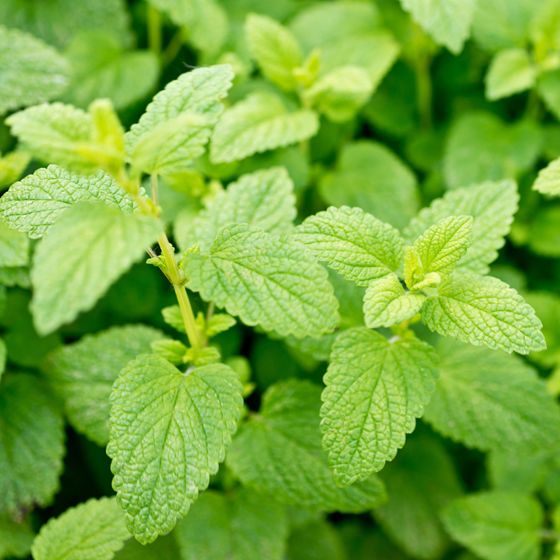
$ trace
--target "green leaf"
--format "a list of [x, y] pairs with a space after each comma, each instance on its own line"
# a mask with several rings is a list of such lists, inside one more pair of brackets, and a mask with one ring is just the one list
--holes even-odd
[[298, 85], [293, 73], [295, 69], [303, 64], [303, 56], [299, 44], [290, 31], [274, 19], [266, 16], [255, 14], [249, 14], [245, 24], [245, 31], [249, 49], [264, 76], [271, 81], [282, 88], [288, 90], [295, 89]]
[[540, 170], [537, 179], [533, 185], [533, 189], [543, 194], [553, 196], [560, 196], [560, 159], [556, 159], [548, 164], [548, 166]]
[[310, 105], [314, 106], [320, 113], [324, 114], [331, 120], [335, 122], [342, 122], [352, 119], [369, 98], [373, 91], [373, 85], [367, 71], [357, 66], [343, 66], [333, 70], [315, 82], [312, 86], [305, 90], [304, 97]]
[[537, 70], [532, 61], [529, 54], [525, 49], [516, 48], [501, 51], [496, 54], [492, 60], [486, 78], [486, 97], [491, 100], [494, 100], [509, 96], [532, 88], [536, 82]]
[[323, 519], [318, 519], [295, 527], [291, 530], [288, 542], [286, 560], [346, 560], [353, 557], [347, 555], [340, 533], [333, 524]]
[[294, 190], [292, 181], [284, 168], [276, 167], [244, 175], [234, 182], [229, 184], [227, 190], [219, 193], [208, 203], [207, 208], [200, 213], [193, 224], [194, 234], [202, 250], [208, 250], [222, 227], [241, 223], [273, 233], [278, 234], [288, 233], [292, 228], [292, 224], [296, 214]]
[[400, 0], [403, 7], [437, 43], [444, 45], [454, 54], [458, 54], [463, 48], [464, 43], [468, 39], [476, 5], [476, 0]]
[[111, 432], [107, 453], [112, 459], [113, 484], [121, 507], [125, 510], [128, 528], [140, 543], [146, 544], [171, 531], [179, 518], [185, 515], [200, 491], [208, 486], [210, 476], [216, 473], [240, 418], [242, 407], [242, 387], [235, 372], [224, 364], [215, 364], [189, 369], [185, 374], [161, 357], [147, 354], [135, 359], [124, 368], [115, 382], [111, 399]]
[[32, 543], [34, 538], [34, 534], [28, 522], [20, 522], [12, 520], [9, 515], [0, 515], [0, 558], [11, 557], [26, 557], [30, 552]]
[[313, 510], [351, 512], [355, 513], [365, 511], [380, 504], [385, 499], [383, 487], [374, 475], [366, 481], [346, 488], [337, 485], [322, 450], [319, 426], [320, 388], [304, 381], [288, 380], [274, 385], [265, 392], [259, 414], [249, 419], [235, 437], [228, 455], [227, 463], [244, 485], [269, 493], [282, 502]]
[[376, 332], [360, 327], [343, 331], [336, 339], [331, 354], [330, 363], [324, 378], [326, 387], [322, 394], [321, 425], [324, 448], [328, 451], [330, 465], [338, 482], [345, 485], [364, 479], [372, 473], [381, 470], [387, 461], [391, 461], [405, 442], [406, 434], [414, 430], [416, 418], [420, 417], [434, 390], [436, 373], [436, 354], [431, 346], [413, 337], [388, 340]]
[[560, 119], [560, 70], [551, 70], [553, 71], [544, 72], [539, 76], [537, 84], [537, 89], [547, 109], [558, 119]]
[[560, 247], [559, 243], [560, 237], [560, 206], [556, 205], [540, 207], [534, 212], [531, 221], [528, 225], [526, 232], [526, 242], [533, 253], [547, 257], [555, 257], [560, 256]]
[[90, 500], [67, 510], [60, 516], [49, 521], [41, 530], [33, 544], [32, 551], [34, 560], [111, 560], [116, 552], [121, 549], [124, 543], [130, 536], [126, 528], [123, 513], [114, 498], [102, 498]]
[[359, 208], [351, 208], [344, 206], [340, 208], [332, 207], [309, 217], [298, 227], [294, 236], [296, 240], [306, 246], [320, 261], [324, 261], [332, 268], [349, 280], [361, 286], [367, 286], [371, 281], [385, 276], [391, 272], [397, 271], [401, 265], [404, 254], [404, 243], [398, 231], [390, 225], [386, 224]]
[[35, 376], [19, 373], [3, 377], [0, 386], [0, 511], [18, 515], [23, 511], [36, 505], [43, 506], [49, 504], [58, 488], [58, 479], [62, 470], [64, 449], [64, 429], [62, 416], [53, 398], [42, 381]]
[[164, 337], [163, 332], [141, 325], [136, 326], [114, 327], [95, 335], [86, 336], [76, 343], [57, 349], [48, 356], [44, 368], [53, 387], [62, 398], [68, 418], [73, 427], [101, 446], [105, 446], [109, 438], [109, 427], [108, 423], [110, 408], [109, 398], [113, 384], [120, 371], [130, 361], [140, 354], [148, 352], [151, 343]]
[[122, 109], [143, 98], [150, 93], [156, 84], [159, 72], [159, 61], [153, 52], [145, 50], [125, 51], [118, 38], [111, 34], [101, 31], [95, 31], [78, 34], [65, 52], [71, 67], [71, 77], [70, 84], [64, 95], [65, 101], [85, 109], [94, 100], [100, 98], [109, 98], [116, 109]]
[[443, 166], [444, 178], [449, 188], [466, 187], [483, 181], [516, 178], [522, 173], [533, 167], [541, 151], [542, 138], [541, 131], [535, 122], [528, 120], [522, 120], [512, 125], [506, 125], [493, 114], [481, 112], [468, 112], [462, 114], [453, 125], [449, 134]]
[[439, 511], [451, 501], [459, 497], [462, 493], [460, 481], [452, 461], [445, 448], [437, 439], [424, 435], [418, 436], [414, 435], [407, 443], [396, 459], [385, 468], [380, 475], [387, 487], [389, 499], [387, 503], [373, 511], [373, 515], [393, 541], [414, 558], [428, 559], [441, 557], [448, 547], [449, 541], [439, 520]]
[[36, 327], [40, 334], [47, 334], [62, 325], [75, 319], [79, 313], [90, 309], [116, 279], [144, 254], [145, 250], [153, 244], [163, 229], [159, 220], [132, 214], [125, 214], [118, 209], [99, 203], [84, 202], [67, 209], [37, 246], [31, 277], [34, 289], [31, 307]]
[[494, 491], [496, 492], [482, 492], [464, 497], [455, 501], [444, 510], [442, 517], [445, 526], [453, 538], [486, 560], [538, 560], [541, 556], [540, 534], [543, 521], [543, 513], [539, 502], [532, 498], [522, 494]]
[[207, 254], [190, 253], [186, 255], [184, 267], [187, 275], [189, 288], [200, 293], [204, 300], [213, 302], [219, 307], [224, 307], [229, 314], [240, 317], [243, 322], [250, 326], [259, 325], [268, 331], [273, 331], [282, 336], [294, 335], [299, 338], [306, 336], [319, 336], [334, 329], [338, 320], [338, 305], [326, 272], [307, 252], [305, 248], [288, 238], [280, 237], [240, 224], [222, 228]]
[[142, 545], [134, 539], [129, 539], [121, 550], [114, 555], [114, 560], [146, 560], [179, 559], [179, 551], [175, 541], [174, 533], [167, 536], [160, 537], [153, 543], [149, 545]]
[[133, 211], [133, 203], [130, 198], [110, 176], [101, 171], [93, 175], [84, 176], [73, 173], [55, 165], [49, 167], [39, 169], [16, 183], [0, 199], [0, 214], [12, 228], [26, 233], [32, 238], [39, 238], [46, 234], [54, 223], [58, 220], [66, 209], [78, 202], [99, 201], [122, 210], [125, 214]]
[[271, 496], [263, 495], [244, 488], [233, 493], [223, 494], [213, 491], [205, 492], [192, 507], [187, 516], [179, 523], [175, 532], [181, 553], [183, 560], [263, 560], [283, 560], [288, 532], [287, 520], [284, 509]]
[[355, 206], [396, 227], [403, 227], [417, 212], [419, 205], [416, 179], [407, 166], [392, 152], [381, 144], [365, 140], [348, 143], [341, 150], [335, 171], [324, 175], [319, 184], [319, 191], [323, 199], [329, 204], [336, 206]]
[[446, 193], [444, 197], [436, 200], [428, 207], [422, 210], [409, 224], [403, 231], [404, 238], [411, 243], [430, 227], [451, 215], [471, 215], [473, 219], [469, 246], [465, 255], [459, 261], [456, 267], [481, 274], [487, 273], [489, 269], [488, 265], [497, 258], [498, 250], [504, 245], [504, 237], [509, 231], [518, 203], [518, 196], [515, 183], [507, 180], [498, 182], [485, 182], [480, 184]]
[[17, 149], [0, 157], [0, 188], [4, 188], [7, 187], [19, 179], [27, 167], [31, 159], [30, 155]]
[[442, 281], [437, 290], [437, 295], [429, 296], [422, 309], [422, 320], [431, 330], [443, 335], [450, 336], [477, 346], [484, 345], [492, 349], [500, 349], [510, 352], [515, 351], [523, 354], [544, 349], [546, 345], [541, 329], [542, 325], [534, 311], [515, 290], [496, 278], [479, 276], [466, 272], [453, 274]]
[[57, 97], [64, 91], [68, 84], [68, 75], [69, 71], [67, 62], [56, 50], [33, 36], [15, 29], [8, 29], [0, 25], [0, 114], [17, 108], [44, 102]]
[[5, 370], [7, 353], [6, 345], [3, 339], [0, 338], [0, 381]]
[[25, 149], [37, 159], [45, 162], [54, 163], [77, 170], [93, 170], [92, 165], [86, 162], [80, 152], [80, 148], [85, 148], [92, 138], [93, 126], [91, 115], [80, 109], [60, 103], [36, 105], [7, 117], [6, 122], [11, 128], [12, 134], [17, 137]]
[[225, 97], [231, 85], [233, 74], [232, 67], [226, 64], [196, 69], [185, 73], [166, 85], [165, 89], [156, 95], [138, 122], [134, 124], [126, 135], [127, 149], [134, 166], [149, 173], [169, 173], [182, 170], [189, 167], [192, 160], [201, 155], [210, 137], [212, 128], [222, 111], [224, 105], [219, 101]]
[[369, 285], [364, 296], [363, 307], [365, 323], [368, 328], [388, 327], [410, 319], [419, 312], [426, 298], [422, 294], [406, 292], [396, 274], [392, 273], [384, 277], [372, 281]]
[[243, 159], [254, 154], [293, 144], [300, 141], [306, 140], [315, 135], [318, 130], [319, 124], [317, 114], [311, 110], [303, 109], [289, 112], [280, 97], [272, 93], [256, 92], [234, 105], [226, 111], [216, 126], [213, 134], [210, 154], [213, 163], [225, 163]]
[[440, 357], [439, 376], [433, 397], [426, 409], [425, 418], [437, 431], [469, 447], [473, 447], [484, 451], [501, 450], [513, 452], [518, 450], [526, 455], [528, 449], [548, 449], [559, 439], [560, 409], [546, 390], [545, 383], [539, 379], [535, 372], [518, 358], [504, 353], [470, 346], [452, 341], [445, 341], [438, 345]]
[[4, 222], [0, 222], [0, 267], [16, 267], [27, 266], [29, 259], [29, 242], [28, 238], [25, 234], [10, 228]]

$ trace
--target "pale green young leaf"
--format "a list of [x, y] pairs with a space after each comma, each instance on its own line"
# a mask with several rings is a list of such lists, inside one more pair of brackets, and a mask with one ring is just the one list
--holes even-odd
[[456, 272], [444, 279], [437, 289], [437, 295], [429, 296], [422, 309], [422, 320], [432, 331], [479, 346], [483, 345], [493, 349], [500, 349], [510, 352], [515, 351], [523, 354], [544, 349], [546, 345], [542, 331], [542, 325], [534, 311], [515, 290], [496, 278], [479, 276], [468, 272], [460, 273]]
[[305, 246], [321, 261], [325, 262], [344, 277], [362, 286], [367, 286], [371, 281], [385, 276], [399, 269], [404, 255], [404, 242], [396, 229], [388, 224], [384, 223], [360, 208], [351, 208], [344, 206], [340, 208], [332, 207], [309, 217], [297, 227], [294, 238]]
[[4, 188], [9, 186], [20, 178], [22, 174], [23, 174], [31, 159], [29, 154], [23, 151], [17, 149], [13, 151], [0, 156], [0, 188]]
[[200, 491], [208, 486], [210, 476], [216, 473], [240, 418], [242, 407], [242, 387], [237, 375], [232, 369], [222, 364], [214, 364], [190, 369], [184, 373], [162, 358], [147, 354], [135, 359], [124, 368], [115, 382], [111, 399], [110, 440], [106, 451], [112, 459], [113, 484], [120, 505], [125, 510], [128, 528], [140, 543], [146, 544], [171, 531], [179, 519], [184, 516]]
[[419, 201], [416, 178], [409, 168], [392, 152], [381, 144], [366, 140], [362, 140], [346, 144], [341, 151], [334, 172], [325, 174], [319, 184], [319, 193], [329, 205], [359, 207], [372, 214], [377, 218], [399, 228], [404, 226], [415, 215], [419, 208]]
[[4, 221], [0, 221], [0, 267], [18, 267], [27, 266], [29, 259], [29, 240], [26, 234], [10, 228]]
[[[196, 69], [183, 74], [169, 84], [155, 96], [138, 122], [132, 126], [126, 137], [127, 149], [132, 159], [132, 163], [142, 170], [149, 172], [167, 173], [184, 169], [189, 166], [192, 160], [202, 154], [210, 136], [212, 128], [224, 108], [221, 101], [226, 95], [231, 86], [233, 72], [230, 65], [225, 64]], [[155, 152], [149, 158], [144, 142]], [[168, 137], [164, 134], [167, 128], [170, 133]]]
[[116, 279], [120, 276], [135, 262], [141, 258], [144, 253], [155, 241], [163, 229], [159, 220], [132, 214], [125, 214], [118, 209], [101, 203], [83, 202], [72, 207], [65, 212], [37, 246], [31, 276], [34, 292], [31, 307], [38, 333], [47, 334], [60, 326], [75, 319], [79, 313], [90, 309]]
[[423, 274], [434, 272], [446, 274], [452, 271], [465, 254], [470, 244], [471, 234], [474, 219], [470, 216], [451, 216], [437, 222], [426, 230], [413, 244], [412, 249], [418, 257]]
[[265, 393], [259, 414], [249, 419], [234, 439], [226, 462], [244, 484], [269, 493], [282, 502], [313, 510], [351, 512], [355, 513], [365, 511], [379, 505], [385, 498], [384, 490], [377, 477], [373, 476], [363, 482], [344, 488], [337, 485], [322, 449], [319, 425], [320, 388], [304, 381], [289, 380], [274, 385]]
[[425, 412], [425, 418], [437, 431], [467, 446], [485, 451], [494, 450], [514, 451], [519, 449], [524, 454], [529, 449], [547, 449], [560, 438], [560, 409], [546, 389], [545, 383], [539, 379], [533, 370], [516, 357], [482, 348], [477, 348], [453, 341], [444, 341], [437, 346], [440, 355], [439, 376], [434, 394]]
[[297, 88], [297, 82], [292, 71], [303, 64], [303, 56], [299, 44], [291, 32], [277, 21], [269, 17], [256, 14], [249, 14], [245, 24], [245, 31], [249, 49], [264, 76], [271, 81], [287, 91]]
[[551, 196], [560, 196], [560, 159], [556, 159], [548, 164], [546, 168], [541, 169], [535, 182], [533, 185], [533, 189], [543, 194]]
[[52, 519], [42, 528], [32, 546], [33, 560], [111, 560], [116, 552], [121, 549], [125, 541], [129, 539], [130, 535], [126, 527], [124, 515], [114, 498], [91, 499], [86, 502], [67, 510], [60, 516]]
[[288, 532], [288, 525], [284, 507], [277, 503], [273, 497], [246, 489], [242, 489], [232, 493], [222, 494], [215, 491], [205, 492], [193, 505], [187, 516], [178, 525], [175, 534], [183, 560], [283, 560]]
[[91, 141], [93, 130], [92, 116], [80, 109], [60, 103], [54, 103], [34, 106], [14, 114], [7, 118], [6, 122], [11, 128], [12, 134], [18, 138], [23, 147], [37, 159], [45, 162], [54, 163], [78, 170], [91, 170], [92, 166], [83, 160], [78, 149]]
[[476, 0], [400, 0], [403, 7], [437, 43], [445, 45], [452, 53], [457, 54], [462, 50], [464, 43], [468, 39], [476, 5]]
[[48, 377], [50, 383], [62, 399], [69, 422], [79, 432], [84, 434], [93, 441], [102, 446], [107, 444], [109, 437], [109, 417], [110, 407], [109, 398], [113, 384], [120, 371], [130, 361], [140, 354], [148, 352], [152, 342], [164, 338], [163, 333], [155, 329], [140, 325], [132, 325], [123, 327], [114, 327], [95, 335], [86, 336], [78, 342], [57, 349], [48, 356], [43, 368]]
[[452, 461], [445, 448], [436, 438], [423, 435], [419, 436], [415, 434], [407, 443], [395, 460], [384, 468], [379, 477], [386, 483], [389, 498], [387, 503], [374, 510], [373, 515], [393, 541], [414, 558], [441, 558], [449, 545], [449, 540], [439, 519], [439, 511], [451, 501], [459, 497], [462, 493], [460, 480]]
[[326, 271], [307, 252], [304, 247], [288, 238], [275, 236], [243, 224], [224, 227], [220, 230], [208, 254], [192, 253], [186, 255], [184, 264], [189, 288], [200, 293], [204, 300], [213, 302], [219, 307], [224, 307], [229, 314], [240, 317], [245, 324], [252, 326], [257, 325], [283, 336], [293, 335], [299, 338], [307, 336], [317, 336], [333, 330], [338, 321], [337, 302]]
[[18, 286], [24, 288], [29, 288], [30, 284], [29, 271], [27, 267], [0, 267], [0, 284], [9, 287]]
[[527, 50], [520, 48], [514, 48], [501, 51], [496, 54], [492, 60], [487, 74], [485, 79], [486, 89], [486, 97], [491, 100], [495, 100], [505, 97], [530, 89], [534, 86], [537, 75], [537, 68], [533, 63]]
[[538, 560], [541, 556], [540, 534], [543, 521], [543, 511], [538, 501], [523, 494], [508, 492], [493, 491], [474, 494], [456, 500], [443, 510], [442, 517], [443, 523], [453, 539], [460, 543], [485, 560]]
[[26, 233], [32, 238], [39, 238], [45, 235], [66, 209], [78, 202], [99, 201], [122, 210], [125, 214], [133, 211], [133, 203], [131, 199], [110, 176], [101, 171], [93, 175], [78, 175], [55, 165], [51, 165], [46, 168], [41, 168], [14, 184], [0, 199], [0, 214], [12, 228]]
[[370, 328], [389, 327], [409, 319], [419, 312], [426, 298], [423, 294], [406, 292], [396, 274], [392, 273], [370, 282], [364, 296], [363, 305], [364, 318], [366, 326]]
[[35, 536], [30, 526], [29, 522], [23, 521], [15, 521], [8, 515], [0, 515], [0, 558], [13, 557], [26, 557], [30, 552], [32, 543]]
[[487, 182], [446, 193], [444, 197], [436, 200], [428, 207], [423, 209], [409, 224], [403, 231], [404, 238], [411, 243], [432, 226], [451, 215], [468, 215], [473, 217], [469, 246], [466, 253], [457, 264], [458, 268], [481, 274], [487, 273], [489, 269], [488, 265], [497, 258], [497, 251], [504, 245], [504, 237], [509, 231], [518, 203], [518, 197], [515, 182], [506, 180], [497, 182]]
[[252, 94], [225, 111], [215, 128], [213, 133], [210, 153], [213, 163], [225, 163], [243, 159], [254, 154], [296, 143], [308, 139], [317, 133], [319, 125], [317, 114], [313, 111], [306, 109], [288, 111], [281, 99], [271, 92], [258, 92]]
[[330, 465], [338, 482], [345, 485], [364, 479], [372, 473], [381, 470], [387, 461], [391, 461], [405, 442], [406, 434], [414, 430], [416, 418], [420, 417], [434, 390], [436, 374], [436, 354], [431, 346], [413, 337], [389, 340], [376, 332], [362, 327], [357, 327], [343, 332], [336, 339], [331, 354], [330, 363], [324, 378], [326, 387], [322, 394], [321, 425], [324, 448], [328, 451]]
[[0, 114], [17, 108], [40, 103], [59, 96], [66, 88], [69, 81], [68, 77], [69, 71], [67, 62], [55, 49], [30, 34], [14, 29], [9, 29], [0, 25]]
[[275, 167], [244, 175], [234, 182], [228, 185], [227, 190], [221, 192], [209, 201], [206, 209], [199, 214], [193, 224], [194, 234], [202, 250], [209, 249], [220, 229], [227, 225], [243, 223], [273, 233], [279, 234], [288, 233], [292, 228], [293, 221], [296, 215], [295, 200], [293, 183], [285, 168]]
[[49, 504], [58, 488], [58, 479], [63, 467], [64, 443], [64, 425], [62, 415], [53, 397], [40, 379], [35, 376], [19, 373], [3, 377], [0, 386], [0, 511], [18, 515], [23, 511], [36, 505], [45, 506]]
[[145, 50], [126, 51], [117, 37], [110, 33], [98, 30], [77, 35], [66, 51], [66, 56], [70, 63], [71, 71], [71, 79], [62, 99], [74, 105], [85, 108], [93, 101], [100, 98], [109, 98], [116, 109], [122, 109], [143, 98], [152, 91], [157, 81], [159, 70], [159, 61], [153, 52]]
[[312, 86], [305, 91], [304, 96], [308, 103], [334, 122], [344, 122], [354, 117], [359, 110], [366, 102], [373, 92], [373, 84], [367, 71], [357, 66], [342, 66], [333, 70], [317, 80]]

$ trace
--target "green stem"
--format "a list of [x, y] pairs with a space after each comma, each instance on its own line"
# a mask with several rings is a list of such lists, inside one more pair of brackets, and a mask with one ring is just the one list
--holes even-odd
[[179, 29], [171, 39], [164, 51], [162, 55], [162, 63], [164, 67], [169, 65], [175, 58], [179, 52], [183, 44], [183, 30]]
[[428, 129], [432, 127], [433, 118], [432, 111], [432, 97], [433, 95], [430, 71], [431, 56], [427, 53], [421, 53], [416, 63], [417, 97], [421, 120], [422, 127]]
[[147, 11], [147, 27], [149, 48], [156, 56], [160, 56], [162, 44], [162, 37], [161, 14], [157, 9], [150, 4], [148, 4]]

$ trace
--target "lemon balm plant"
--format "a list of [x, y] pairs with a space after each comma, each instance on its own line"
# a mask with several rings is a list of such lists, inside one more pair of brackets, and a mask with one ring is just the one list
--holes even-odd
[[[33, 556], [34, 560], [148, 558], [269, 560], [321, 558], [470, 558], [462, 548], [489, 560], [551, 559], [558, 534], [560, 409], [557, 275], [553, 243], [543, 244], [535, 231], [556, 231], [547, 216], [557, 207], [538, 196], [559, 194], [555, 133], [549, 90], [539, 76], [556, 70], [553, 0], [540, 7], [516, 0], [509, 13], [500, 2], [337, 1], [262, 5], [258, 2], [153, 0], [126, 7], [119, 1], [31, 4], [25, 11], [17, 0], [0, 7], [0, 109], [2, 113], [0, 176], [0, 268], [2, 316], [0, 403], [0, 558]], [[510, 40], [538, 67], [533, 80], [522, 79], [514, 61]], [[532, 92], [503, 109], [486, 103], [528, 89]], [[465, 66], [473, 72], [470, 85], [454, 74]], [[524, 119], [504, 118], [527, 102]], [[491, 16], [504, 24], [496, 30], [487, 28]], [[149, 48], [134, 46], [135, 32]], [[536, 163], [552, 159], [537, 176]], [[480, 67], [489, 67], [484, 90]]]

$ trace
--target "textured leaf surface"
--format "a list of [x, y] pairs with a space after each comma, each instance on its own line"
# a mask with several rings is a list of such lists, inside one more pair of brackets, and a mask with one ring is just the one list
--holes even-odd
[[345, 488], [340, 487], [336, 484], [321, 447], [319, 424], [320, 388], [307, 382], [291, 380], [276, 384], [265, 393], [259, 415], [252, 418], [242, 427], [235, 438], [228, 455], [228, 464], [243, 483], [274, 495], [276, 499], [305, 508], [328, 511], [361, 512], [378, 505], [384, 500], [384, 490], [376, 477], [370, 477], [367, 481]]
[[[209, 67], [196, 69], [183, 74], [169, 84], [154, 97], [137, 124], [133, 125], [126, 136], [128, 150], [135, 164], [145, 171], [169, 172], [180, 170], [194, 158], [202, 154], [211, 134], [212, 127], [223, 110], [220, 100], [225, 97], [231, 85], [233, 74], [230, 65], [217, 65]], [[158, 146], [150, 146], [153, 152], [149, 158], [145, 149], [138, 153], [143, 144], [155, 136]], [[171, 132], [166, 139], [165, 130]]]
[[365, 323], [369, 328], [388, 327], [409, 319], [419, 312], [425, 300], [425, 295], [405, 291], [396, 274], [390, 274], [382, 278], [372, 281], [369, 285], [364, 296], [363, 307]]
[[428, 559], [441, 557], [448, 546], [449, 540], [439, 519], [439, 513], [450, 501], [459, 497], [462, 493], [460, 481], [452, 461], [445, 449], [435, 438], [415, 434], [407, 443], [396, 459], [383, 470], [380, 476], [386, 485], [389, 498], [388, 502], [374, 511], [374, 516], [394, 542], [414, 558]]
[[18, 138], [25, 149], [38, 159], [45, 162], [54, 163], [79, 170], [83, 169], [90, 170], [91, 166], [83, 161], [79, 151], [80, 146], [89, 142], [92, 136], [93, 126], [91, 116], [83, 110], [60, 103], [53, 103], [34, 106], [14, 114], [7, 118], [6, 122], [11, 128], [12, 134]]
[[100, 203], [82, 203], [67, 210], [37, 246], [32, 273], [34, 292], [31, 306], [37, 331], [43, 334], [51, 332], [61, 325], [73, 320], [80, 312], [90, 309], [114, 281], [144, 254], [145, 250], [151, 246], [161, 232], [161, 224], [159, 220], [124, 213], [119, 210]]
[[49, 503], [58, 487], [58, 478], [62, 468], [62, 460], [64, 452], [64, 436], [62, 416], [54, 400], [40, 379], [34, 376], [19, 373], [16, 375], [4, 377], [0, 386], [0, 511], [8, 511], [15, 515], [23, 509], [32, 507], [36, 504], [43, 506]]
[[532, 88], [536, 80], [537, 70], [532, 61], [527, 50], [523, 48], [517, 48], [500, 51], [495, 56], [492, 61], [486, 77], [486, 95], [488, 99], [494, 100], [509, 96]]
[[560, 409], [546, 390], [545, 384], [539, 379], [533, 370], [516, 357], [499, 352], [473, 347], [458, 342], [446, 341], [437, 346], [440, 354], [439, 375], [434, 394], [425, 412], [425, 419], [439, 432], [470, 447], [474, 447], [484, 451], [495, 450], [513, 451], [519, 449], [526, 454], [528, 449], [550, 448], [560, 437]]
[[221, 364], [214, 364], [196, 368], [183, 373], [167, 361], [155, 355], [142, 355], [128, 364], [116, 380], [111, 398], [111, 432], [107, 453], [112, 459], [113, 485], [117, 492], [118, 500], [126, 515], [128, 528], [142, 545], [154, 541], [157, 537], [172, 530], [178, 519], [185, 515], [200, 490], [207, 488], [210, 475], [216, 473], [240, 417], [242, 406], [242, 387], [237, 375], [231, 368]]
[[444, 45], [451, 51], [456, 54], [462, 50], [464, 43], [470, 34], [470, 27], [473, 20], [476, 4], [475, 0], [401, 0], [401, 4], [406, 11], [410, 12], [413, 18], [433, 37], [436, 42]]
[[422, 309], [422, 319], [431, 330], [476, 345], [484, 345], [492, 349], [500, 349], [510, 352], [514, 351], [524, 354], [545, 348], [545, 341], [541, 330], [543, 326], [534, 311], [515, 290], [496, 278], [479, 276], [469, 273], [454, 273], [438, 286], [438, 294], [427, 299]]
[[336, 206], [344, 206], [359, 207], [379, 219], [399, 228], [404, 226], [416, 213], [419, 205], [416, 178], [410, 170], [395, 154], [380, 143], [363, 140], [346, 144], [342, 149], [334, 172], [325, 174], [319, 184], [319, 190], [322, 197], [327, 203]]
[[283, 560], [288, 529], [284, 508], [274, 501], [272, 497], [244, 489], [229, 495], [223, 495], [213, 491], [205, 492], [193, 506], [186, 517], [180, 522], [175, 532], [181, 552], [181, 557], [185, 560], [263, 560]]
[[109, 398], [113, 384], [119, 373], [129, 362], [137, 356], [148, 351], [152, 342], [164, 337], [163, 333], [153, 328], [139, 325], [135, 326], [114, 327], [98, 334], [84, 337], [78, 342], [56, 350], [50, 354], [44, 367], [51, 383], [63, 399], [66, 413], [73, 427], [100, 445], [105, 447], [109, 438], [109, 427], [108, 423], [110, 408]]
[[85, 201], [99, 201], [111, 206], [118, 207], [124, 212], [131, 213], [133, 208], [132, 201], [111, 177], [102, 172], [86, 176], [75, 174], [55, 165], [39, 169], [16, 183], [0, 198], [0, 213], [10, 226], [19, 231], [28, 233], [31, 238], [41, 238], [68, 207], [78, 202]]
[[429, 345], [415, 338], [398, 339], [390, 341], [374, 331], [359, 327], [345, 331], [336, 338], [331, 354], [330, 363], [324, 378], [326, 387], [322, 395], [321, 428], [323, 435], [323, 444], [329, 455], [329, 463], [337, 480], [344, 485], [365, 478], [373, 472], [381, 470], [386, 462], [394, 458], [398, 449], [404, 445], [406, 434], [413, 431], [416, 420], [422, 413], [435, 387], [436, 369], [435, 351]]
[[481, 274], [487, 273], [489, 269], [488, 265], [497, 258], [498, 250], [504, 245], [504, 237], [508, 232], [518, 205], [518, 197], [515, 182], [507, 181], [487, 182], [473, 186], [448, 192], [445, 196], [435, 201], [428, 207], [422, 210], [403, 231], [403, 235], [411, 243], [431, 226], [451, 215], [471, 215], [473, 219], [469, 247], [466, 253], [459, 262], [457, 267]]
[[246, 21], [245, 28], [249, 50], [256, 61], [264, 76], [274, 83], [285, 89], [292, 89], [298, 86], [292, 71], [303, 63], [303, 56], [298, 42], [289, 30], [272, 18], [256, 14], [250, 14]]
[[125, 524], [124, 515], [114, 498], [102, 498], [90, 500], [66, 511], [59, 517], [52, 519], [42, 528], [33, 545], [32, 550], [34, 560], [111, 560], [124, 543], [130, 536]]
[[319, 126], [318, 118], [315, 112], [305, 109], [289, 112], [284, 105], [281, 99], [272, 93], [259, 92], [253, 94], [226, 110], [224, 114], [216, 126], [213, 134], [211, 148], [211, 158], [214, 163], [224, 163], [240, 160], [254, 154], [296, 143], [308, 139], [316, 134]]
[[60, 95], [68, 84], [68, 65], [65, 59], [54, 49], [42, 41], [29, 34], [13, 29], [8, 29], [0, 25], [0, 114], [13, 109], [43, 102]]
[[548, 166], [541, 170], [533, 186], [535, 190], [543, 194], [553, 196], [560, 196], [560, 158], [550, 162]]
[[323, 261], [346, 278], [362, 286], [367, 286], [370, 281], [384, 276], [391, 272], [395, 272], [400, 267], [403, 257], [404, 243], [398, 231], [390, 225], [386, 224], [359, 208], [344, 207], [338, 208], [331, 207], [308, 218], [296, 229], [295, 238], [309, 249], [319, 260]]
[[278, 237], [243, 225], [234, 225], [221, 229], [208, 254], [187, 254], [185, 265], [189, 288], [200, 293], [204, 299], [224, 308], [232, 315], [239, 316], [243, 322], [250, 326], [259, 325], [282, 336], [293, 335], [300, 338], [307, 336], [319, 336], [334, 329], [338, 319], [337, 302], [325, 270], [306, 253], [305, 248], [287, 238]]
[[198, 241], [203, 250], [208, 250], [221, 228], [228, 225], [237, 224], [245, 224], [273, 233], [282, 234], [290, 231], [296, 214], [295, 199], [292, 180], [285, 169], [277, 167], [258, 171], [244, 175], [236, 181], [228, 186], [227, 190], [221, 192], [211, 200], [206, 209], [199, 214], [193, 227]]
[[446, 528], [453, 538], [474, 552], [483, 559], [492, 560], [537, 560], [541, 557], [540, 534], [543, 517], [543, 513], [539, 502], [532, 498], [521, 494], [494, 491], [470, 495], [455, 501], [444, 510], [442, 518]]

